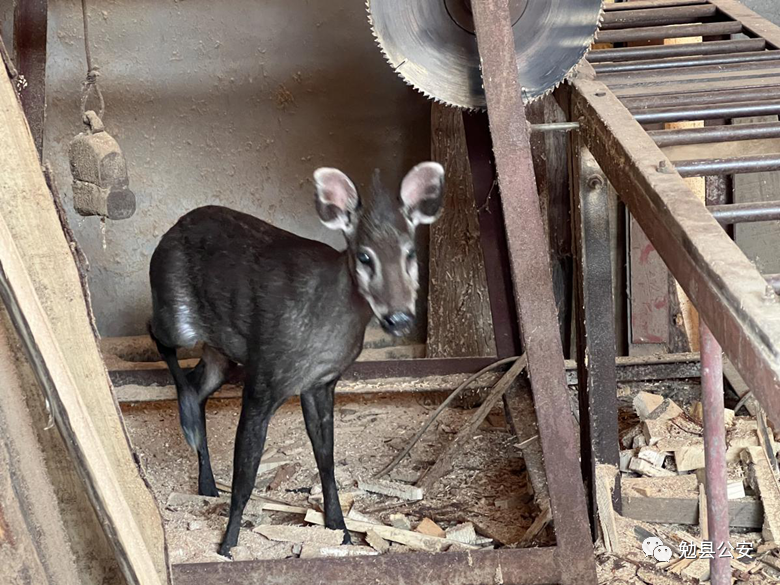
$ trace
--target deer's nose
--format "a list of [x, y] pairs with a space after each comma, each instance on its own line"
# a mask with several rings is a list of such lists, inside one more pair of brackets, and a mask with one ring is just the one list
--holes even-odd
[[409, 333], [414, 320], [412, 315], [410, 313], [399, 311], [385, 315], [382, 320], [384, 329], [389, 333], [398, 336], [404, 335]]

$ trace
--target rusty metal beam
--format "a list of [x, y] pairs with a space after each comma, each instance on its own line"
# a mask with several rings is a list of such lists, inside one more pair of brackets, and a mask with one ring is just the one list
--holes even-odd
[[558, 559], [562, 583], [573, 584], [596, 583], [595, 564], [590, 538], [584, 489], [580, 478], [573, 417], [565, 384], [564, 363], [555, 307], [548, 247], [539, 205], [524, 106], [516, 73], [517, 65], [507, 0], [473, 0], [472, 5], [484, 87], [507, 235], [516, 298], [539, 426], [541, 444], [547, 460], [546, 471], [556, 532]]
[[[619, 462], [618, 410], [615, 335], [613, 310], [612, 266], [608, 202], [608, 181], [592, 156], [575, 135], [572, 140], [574, 171], [578, 176], [572, 183], [572, 213], [574, 230], [578, 376], [579, 381], [581, 466], [589, 489], [589, 506], [593, 536], [596, 537], [596, 469], [599, 464], [613, 465], [617, 473]], [[619, 513], [621, 506], [620, 479], [618, 475], [613, 496], [613, 505]]]
[[710, 126], [706, 127], [649, 131], [648, 133], [659, 147], [665, 147], [679, 145], [705, 144], [732, 141], [750, 140], [772, 138], [780, 138], [780, 123], [776, 122], [764, 123]]
[[595, 78], [594, 72], [587, 67], [573, 83], [573, 99], [580, 110], [581, 133], [600, 165], [667, 265], [693, 302], [734, 365], [753, 390], [775, 424], [780, 424], [780, 304], [777, 296], [755, 268], [686, 185], [669, 160], [609, 89]]
[[604, 16], [601, 30], [608, 30], [630, 26], [635, 27], [643, 27], [653, 25], [660, 25], [681, 24], [701, 21], [715, 15], [717, 7], [707, 4], [702, 5], [678, 6], [646, 8], [636, 8], [632, 10], [607, 12]]
[[354, 585], [358, 584], [393, 585], [428, 583], [439, 583], [451, 585], [470, 585], [486, 583], [504, 583], [516, 585], [543, 585], [560, 583], [560, 574], [556, 566], [556, 550], [552, 548], [510, 549], [469, 552], [422, 553], [370, 556], [217, 563], [181, 564], [172, 566], [175, 585], [224, 585], [230, 583], [245, 585], [286, 585], [302, 583], [327, 583], [331, 585]]
[[641, 27], [602, 31], [597, 36], [597, 43], [612, 43], [653, 40], [697, 36], [709, 36], [740, 33], [743, 26], [738, 22], [723, 22], [702, 24]]
[[730, 175], [745, 173], [768, 172], [780, 170], [780, 154], [761, 154], [736, 157], [693, 160], [679, 160], [674, 162], [677, 172], [684, 177], [690, 177]]
[[[693, 43], [670, 45], [658, 45], [634, 47], [624, 47], [591, 51], [587, 56], [587, 60], [592, 64], [632, 62], [631, 61], [641, 62], [647, 60], [652, 61], [671, 58], [699, 57], [709, 55], [718, 55], [735, 54], [752, 51], [762, 51], [767, 43], [762, 39], [747, 39], [743, 40], [714, 41], [705, 43]], [[598, 72], [598, 67], [594, 67]]]
[[706, 4], [708, 0], [632, 0], [631, 2], [611, 3], [603, 5], [605, 12], [651, 8], [687, 5]]
[[20, 95], [22, 105], [40, 159], [42, 155], [45, 115], [45, 87], [47, 44], [48, 0], [17, 0], [14, 17], [14, 49], [16, 66], [20, 75], [24, 76], [26, 84]]
[[[654, 71], [676, 72], [688, 68], [708, 66], [706, 67], [741, 64], [755, 63], [780, 60], [780, 51], [760, 51], [725, 54], [705, 55], [673, 58], [598, 64], [594, 65], [594, 70], [599, 74], [632, 73], [647, 71]], [[664, 45], [668, 46], [681, 46], [679, 45]]]

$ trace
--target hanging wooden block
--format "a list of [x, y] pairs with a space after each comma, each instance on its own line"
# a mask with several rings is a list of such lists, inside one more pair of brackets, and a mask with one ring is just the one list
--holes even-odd
[[125, 159], [119, 146], [115, 139], [105, 131], [102, 121], [94, 111], [87, 111], [85, 117], [88, 129], [74, 138], [69, 145], [70, 166], [73, 179], [74, 207], [79, 214], [85, 216], [99, 216], [114, 220], [127, 219], [135, 213], [136, 205], [135, 195], [130, 189]]

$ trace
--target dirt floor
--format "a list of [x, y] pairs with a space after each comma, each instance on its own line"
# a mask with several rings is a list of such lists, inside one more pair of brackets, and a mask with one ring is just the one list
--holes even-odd
[[[444, 397], [440, 394], [407, 394], [391, 396], [338, 396], [335, 412], [336, 478], [340, 492], [354, 495], [354, 510], [389, 525], [393, 514], [404, 514], [413, 528], [424, 518], [430, 518], [444, 529], [466, 521], [473, 523], [479, 536], [491, 538], [495, 546], [516, 544], [539, 513], [526, 482], [524, 461], [508, 428], [501, 407], [494, 410], [456, 461], [454, 470], [437, 483], [437, 487], [418, 502], [407, 502], [391, 497], [363, 492], [357, 488], [358, 479], [368, 479], [385, 465], [404, 447]], [[174, 402], [122, 405], [130, 437], [164, 515], [171, 563], [230, 562], [216, 553], [227, 519], [228, 497], [208, 501], [179, 495], [196, 493], [197, 458], [184, 443]], [[285, 404], [271, 420], [263, 463], [256, 485], [258, 495], [291, 505], [317, 508], [320, 489], [318, 475], [297, 399]], [[597, 544], [600, 583], [619, 585], [695, 583], [699, 580], [660, 571], [654, 558], [647, 559], [641, 549], [642, 529], [651, 531], [659, 526], [618, 518], [621, 550], [608, 554]], [[276, 542], [251, 530], [258, 525], [305, 525], [300, 515], [262, 510], [257, 501], [249, 504], [234, 560], [275, 559], [299, 556], [301, 548], [293, 542]], [[411, 485], [427, 469], [474, 411], [450, 407], [436, 421], [410, 455], [388, 478]], [[207, 407], [208, 437], [216, 482], [230, 484], [233, 447], [239, 404], [237, 400], [212, 400]], [[697, 385], [667, 383], [621, 387], [621, 428], [636, 424], [630, 400], [640, 389], [674, 397], [682, 407], [699, 396]], [[554, 533], [549, 526], [533, 541], [532, 546], [554, 545]], [[778, 582], [759, 571], [743, 582], [758, 583]], [[760, 534], [735, 534], [734, 541], [761, 542]], [[699, 527], [663, 525], [667, 533], [682, 529], [695, 536]], [[388, 552], [410, 552], [405, 546], [392, 544]], [[365, 544], [361, 535], [353, 534], [354, 544]]]
[[[444, 527], [471, 520], [479, 533], [503, 544], [518, 541], [537, 514], [527, 494], [524, 464], [500, 409], [490, 416], [456, 463], [456, 469], [437, 483], [437, 488], [420, 502], [407, 502], [381, 495], [359, 492], [357, 479], [367, 479], [384, 467], [411, 438], [438, 404], [430, 395], [339, 397], [335, 410], [336, 478], [340, 492], [355, 492], [354, 509], [388, 523], [391, 514], [404, 513], [413, 525], [426, 516]], [[215, 552], [226, 523], [227, 504], [219, 503], [211, 509], [165, 506], [172, 493], [197, 493], [197, 458], [183, 440], [174, 403], [166, 402], [123, 407], [130, 436], [167, 523], [171, 562], [175, 563], [225, 560]], [[258, 476], [258, 493], [284, 503], [310, 507], [310, 492], [319, 493], [320, 483], [298, 400], [283, 404], [270, 423], [264, 461], [285, 463]], [[389, 475], [389, 479], [411, 483], [428, 468], [472, 412], [450, 408], [441, 415], [406, 460]], [[234, 436], [238, 418], [238, 402], [234, 400], [212, 400], [207, 407], [208, 440], [216, 481], [230, 484]], [[239, 558], [265, 559], [291, 556], [291, 545], [275, 543], [247, 529], [241, 529]], [[263, 512], [263, 517], [244, 515], [252, 523], [302, 523], [302, 519], [288, 514]], [[537, 539], [540, 545], [555, 543], [550, 530]]]

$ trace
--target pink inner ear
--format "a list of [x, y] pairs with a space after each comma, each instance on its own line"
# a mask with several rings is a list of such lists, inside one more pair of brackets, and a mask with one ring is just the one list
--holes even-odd
[[353, 183], [344, 173], [335, 169], [322, 168], [315, 171], [314, 177], [318, 195], [323, 202], [337, 207], [342, 210], [353, 210], [355, 206], [357, 198], [357, 193]]
[[401, 198], [404, 205], [410, 208], [417, 207], [423, 199], [431, 198], [435, 198], [439, 196], [441, 184], [443, 176], [443, 168], [438, 163], [429, 162], [419, 164], [410, 171], [403, 180], [401, 186]]

